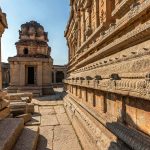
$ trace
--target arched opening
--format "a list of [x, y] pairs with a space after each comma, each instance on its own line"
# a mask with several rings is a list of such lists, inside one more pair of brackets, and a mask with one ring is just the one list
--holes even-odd
[[64, 79], [64, 75], [63, 71], [57, 71], [56, 74], [56, 83], [62, 83], [63, 79]]
[[24, 54], [27, 55], [28, 53], [28, 48], [24, 48]]

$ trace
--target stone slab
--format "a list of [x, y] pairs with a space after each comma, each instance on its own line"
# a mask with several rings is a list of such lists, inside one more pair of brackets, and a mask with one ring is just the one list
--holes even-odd
[[4, 109], [0, 111], [0, 120], [1, 120], [9, 116], [10, 114], [10, 109], [8, 108], [4, 108]]
[[29, 112], [28, 114], [24, 114], [22, 115], [16, 116], [16, 118], [20, 118], [24, 119], [24, 123], [25, 123], [29, 122], [32, 118], [31, 114]]
[[23, 119], [17, 118], [6, 118], [8, 119], [1, 120], [0, 123], [0, 150], [11, 150], [13, 146], [18, 138], [20, 134], [23, 129], [24, 125], [24, 123]]
[[65, 114], [67, 113], [62, 113], [64, 114], [58, 114], [56, 115], [60, 125], [70, 125], [71, 124], [70, 120], [69, 120], [67, 115]]
[[56, 113], [60, 114], [65, 113], [65, 110], [63, 105], [57, 105], [59, 106], [54, 106], [54, 108], [56, 112]]
[[4, 99], [2, 100], [0, 100], [0, 110], [1, 110], [8, 106], [9, 105], [9, 101]]
[[34, 104], [31, 103], [27, 103], [26, 112], [29, 113], [34, 113]]
[[52, 115], [56, 114], [56, 113], [53, 107], [49, 106], [50, 107], [40, 107], [40, 111], [41, 115]]
[[53, 146], [53, 135], [54, 137], [53, 132], [54, 127], [52, 126], [43, 126], [45, 127], [40, 127], [40, 133], [39, 140], [37, 148], [37, 150], [52, 150]]
[[37, 113], [34, 113], [32, 116], [31, 121], [28, 122], [24, 125], [28, 126], [32, 126], [39, 125], [41, 124], [41, 115]]
[[31, 127], [25, 127], [22, 132], [20, 137], [18, 138], [17, 142], [14, 147], [13, 150], [36, 150], [38, 140], [39, 132], [39, 127], [37, 126], [33, 126]]
[[56, 115], [45, 115], [41, 117], [41, 126], [54, 126], [59, 125], [59, 123], [57, 119]]
[[32, 99], [29, 97], [21, 97], [21, 100], [27, 102], [27, 103], [31, 103]]
[[34, 105], [34, 111], [35, 113], [39, 113], [39, 106], [38, 105]]
[[63, 105], [63, 101], [42, 101], [34, 100], [33, 103], [38, 105], [41, 106], [52, 106]]
[[74, 131], [72, 126], [70, 125], [62, 125], [54, 127], [54, 135], [53, 146], [53, 150], [81, 150], [81, 147], [78, 140], [76, 135]]
[[5, 91], [0, 91], [0, 100], [2, 100], [7, 94], [7, 92]]
[[8, 106], [12, 109], [19, 108], [26, 108], [27, 103], [25, 102], [10, 102], [10, 106]]
[[9, 93], [4, 97], [7, 99], [11, 101], [12, 100], [18, 100], [22, 98], [20, 97], [29, 97], [29, 98], [31, 102], [33, 94], [31, 93], [25, 92], [27, 93]]

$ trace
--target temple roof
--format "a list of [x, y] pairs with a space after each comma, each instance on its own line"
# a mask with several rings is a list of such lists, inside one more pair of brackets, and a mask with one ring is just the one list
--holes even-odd
[[26, 23], [21, 25], [21, 30], [19, 32], [19, 39], [24, 40], [36, 40], [48, 42], [48, 33], [44, 31], [44, 27], [42, 25], [35, 21], [29, 21], [31, 22], [26, 22]]

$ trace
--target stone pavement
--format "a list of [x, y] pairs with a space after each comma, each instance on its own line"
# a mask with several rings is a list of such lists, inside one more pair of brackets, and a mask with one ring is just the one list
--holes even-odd
[[38, 143], [37, 150], [81, 150], [81, 147], [77, 137], [69, 119], [65, 111], [62, 100], [56, 100], [55, 98], [58, 97], [58, 93], [54, 99], [54, 97], [53, 96], [53, 100], [51, 96], [34, 99], [34, 103], [36, 104], [36, 111], [39, 111], [40, 115], [41, 113], [40, 120], [40, 134]]

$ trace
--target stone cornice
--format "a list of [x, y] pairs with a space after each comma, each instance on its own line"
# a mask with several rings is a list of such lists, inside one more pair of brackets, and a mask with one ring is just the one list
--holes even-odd
[[125, 0], [121, 1], [118, 5], [117, 3], [115, 10], [112, 12], [112, 16], [116, 16], [114, 15], [119, 14], [120, 11], [125, 7], [129, 7], [130, 5], [131, 3], [132, 5], [132, 1], [130, 0]]
[[[86, 54], [93, 49], [99, 45], [104, 42], [109, 38], [113, 36], [121, 29], [123, 30], [123, 27], [127, 27], [124, 25], [129, 24], [131, 24], [132, 23], [142, 15], [150, 6], [150, 1], [146, 2], [148, 3], [142, 3], [138, 9], [138, 10], [134, 12], [135, 11], [132, 11], [128, 12], [126, 16], [125, 16], [115, 25], [114, 29], [112, 28], [111, 30], [109, 29], [104, 36], [101, 37], [98, 41], [94, 43], [94, 45], [87, 50], [81, 55], [79, 55], [79, 56], [76, 60], [76, 61], [81, 57]], [[101, 28], [101, 27], [102, 26], [98, 27], [94, 33], [85, 41], [77, 51], [78, 53], [83, 50], [86, 45], [100, 32]]]
[[140, 58], [145, 55], [146, 57], [146, 55], [150, 55], [150, 47], [145, 45], [145, 44], [147, 45], [148, 42], [150, 42], [150, 41], [146, 41], [147, 42], [141, 43], [139, 44], [141, 45], [139, 48], [139, 45], [134, 46], [126, 49], [124, 49], [124, 51], [119, 52], [115, 54], [104, 58], [95, 62], [85, 66], [81, 68], [76, 70], [75, 72], [78, 73], [78, 72], [82, 72], [90, 70], [97, 68], [97, 69], [101, 67], [107, 66], [113, 64], [114, 64], [125, 61], [137, 58]]
[[146, 79], [125, 79], [117, 80], [103, 79], [104, 80], [100, 80], [99, 82], [95, 80], [88, 81], [86, 80], [64, 80], [64, 82], [65, 84], [74, 85], [82, 87], [86, 87], [86, 88], [99, 90], [104, 91], [120, 94], [122, 95], [135, 97], [140, 98], [147, 100], [150, 100], [150, 91], [149, 86], [150, 88], [150, 82], [145, 80]]
[[48, 61], [53, 62], [53, 59], [51, 58], [41, 58], [27, 57], [9, 57], [8, 60], [10, 63], [15, 61], [16, 62], [50, 62]]

